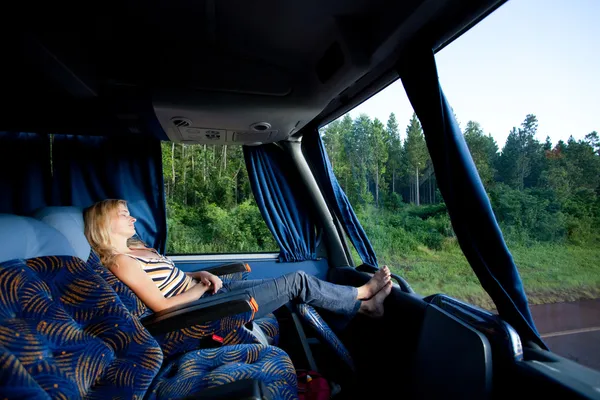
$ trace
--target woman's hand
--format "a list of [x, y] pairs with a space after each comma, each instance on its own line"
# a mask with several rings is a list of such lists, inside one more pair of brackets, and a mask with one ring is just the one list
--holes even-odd
[[221, 289], [223, 284], [221, 279], [217, 276], [214, 275], [209, 272], [205, 271], [199, 271], [194, 274], [196, 279], [200, 282], [208, 286], [212, 286], [212, 293], [216, 293], [217, 291]]

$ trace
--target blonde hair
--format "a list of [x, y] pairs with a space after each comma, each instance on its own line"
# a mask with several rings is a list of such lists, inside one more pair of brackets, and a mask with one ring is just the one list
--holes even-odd
[[[102, 264], [110, 268], [114, 266], [114, 260], [117, 254], [115, 248], [110, 244], [111, 222], [112, 214], [117, 210], [120, 205], [127, 207], [127, 201], [119, 199], [107, 199], [96, 203], [84, 210], [84, 232], [87, 239], [93, 249], [98, 255]], [[145, 243], [138, 239], [130, 238], [127, 242], [127, 246], [131, 248], [146, 248]]]

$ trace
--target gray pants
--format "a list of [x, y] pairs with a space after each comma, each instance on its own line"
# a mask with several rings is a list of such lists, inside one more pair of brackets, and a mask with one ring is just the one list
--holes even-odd
[[361, 301], [357, 300], [357, 288], [349, 286], [338, 285], [324, 281], [302, 271], [296, 271], [276, 278], [240, 281], [231, 282], [223, 286], [222, 292], [245, 292], [251, 295], [259, 306], [255, 318], [259, 318], [274, 311], [288, 302], [296, 299], [307, 304], [325, 309], [335, 313], [351, 317], [355, 315], [360, 307]]

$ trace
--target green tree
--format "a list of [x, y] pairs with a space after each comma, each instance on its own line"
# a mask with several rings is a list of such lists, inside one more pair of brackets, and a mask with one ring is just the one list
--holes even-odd
[[485, 135], [479, 123], [472, 121], [468, 121], [465, 129], [464, 136], [468, 147], [481, 179], [486, 188], [493, 185], [496, 172], [495, 166], [498, 155], [498, 147], [495, 141], [491, 135]]
[[333, 167], [334, 173], [344, 190], [348, 191], [350, 187], [352, 172], [350, 166], [349, 156], [348, 151], [352, 150], [351, 138], [353, 121], [347, 113], [341, 120], [339, 119], [327, 125], [322, 132], [323, 136], [323, 140]]
[[529, 164], [529, 175], [523, 178], [523, 187], [533, 187], [537, 186], [540, 177], [544, 168], [544, 154], [543, 145], [535, 138], [538, 128], [538, 121], [536, 116], [532, 114], [528, 114], [523, 122], [520, 130], [522, 135], [526, 138], [524, 151]]
[[162, 154], [163, 176], [165, 187], [165, 197], [168, 199], [172, 198], [174, 193], [175, 176], [174, 165], [174, 152], [175, 142], [161, 142]]
[[412, 173], [413, 177], [411, 187], [411, 201], [418, 205], [420, 204], [419, 181], [419, 177], [420, 173], [425, 166], [429, 157], [421, 125], [415, 113], [413, 113], [412, 117], [406, 129], [406, 138], [404, 144], [408, 165]]
[[352, 188], [351, 192], [356, 204], [369, 204], [373, 202], [373, 197], [368, 187], [368, 180], [369, 174], [368, 165], [368, 161], [373, 159], [373, 149], [370, 143], [371, 132], [373, 128], [373, 123], [366, 114], [362, 114], [354, 120], [352, 127], [351, 133], [347, 139], [345, 148], [349, 159], [352, 181], [350, 185]]
[[545, 142], [543, 146], [543, 150], [546, 152], [552, 150], [552, 144], [551, 140], [549, 136], [547, 136]]
[[402, 155], [402, 143], [400, 138], [399, 127], [394, 113], [391, 113], [387, 122], [386, 129], [388, 148], [388, 157], [386, 169], [387, 180], [391, 185], [391, 193], [396, 193], [397, 189], [396, 187], [398, 175], [401, 171]]
[[369, 173], [373, 180], [375, 203], [378, 208], [380, 204], [380, 191], [386, 192], [387, 184], [385, 180], [386, 165], [388, 160], [388, 143], [386, 130], [382, 122], [376, 118], [371, 125], [369, 133], [369, 142], [368, 144], [370, 149], [368, 152], [367, 166]]
[[592, 190], [596, 190], [600, 183], [600, 158], [595, 151], [593, 146], [586, 140], [577, 141], [571, 136], [564, 151], [569, 168], [569, 178], [574, 186], [578, 188], [583, 188]]
[[565, 148], [559, 143], [553, 149], [545, 151], [546, 167], [542, 174], [540, 181], [540, 186], [553, 191], [559, 200], [561, 204], [566, 200], [571, 192], [572, 188], [569, 178], [569, 167], [564, 152]]
[[519, 129], [513, 128], [508, 137], [499, 159], [498, 165], [499, 179], [513, 187], [522, 190], [526, 187], [535, 186], [541, 174], [543, 166], [543, 147], [534, 137], [537, 131], [538, 123], [536, 116], [532, 114], [528, 114]]
[[596, 131], [591, 132], [585, 136], [585, 140], [594, 150], [596, 154], [600, 155], [600, 137]]

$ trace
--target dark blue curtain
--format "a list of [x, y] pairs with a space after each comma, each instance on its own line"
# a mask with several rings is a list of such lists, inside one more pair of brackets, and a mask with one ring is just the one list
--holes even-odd
[[86, 207], [98, 201], [109, 198], [122, 199], [126, 200], [132, 216], [137, 218], [136, 229], [140, 239], [164, 254], [167, 233], [164, 190], [162, 170], [162, 157], [160, 141], [154, 138], [81, 136], [69, 135], [55, 135], [52, 148], [54, 177], [53, 182], [53, 205], [69, 205]]
[[289, 163], [285, 163], [286, 158], [290, 159], [282, 149], [273, 144], [257, 146], [243, 146], [245, 161], [252, 190], [258, 206], [265, 221], [280, 247], [279, 262], [292, 262], [317, 259], [316, 254], [316, 249], [320, 235], [317, 231], [315, 221], [305, 201], [302, 201], [302, 188], [294, 185], [299, 184], [300, 178], [291, 169]]
[[378, 267], [378, 264], [375, 252], [348, 199], [335, 176], [324, 144], [317, 130], [315, 130], [305, 135], [303, 139], [303, 148], [308, 159], [311, 164], [312, 170], [324, 194], [326, 200], [330, 208], [341, 222], [345, 231], [364, 264], [368, 264], [374, 267]]
[[50, 144], [48, 135], [38, 135], [34, 133], [22, 133], [0, 132], [0, 213], [8, 213], [26, 215], [41, 207], [47, 206], [50, 201], [50, 184], [52, 177], [50, 157]]
[[421, 123], [434, 168], [439, 188], [446, 204], [452, 224], [462, 250], [484, 288], [489, 294], [495, 303], [501, 316], [516, 329], [525, 341], [532, 341], [546, 348], [537, 331], [530, 312], [521, 279], [511, 254], [506, 245], [487, 196], [463, 136], [440, 86], [433, 52], [424, 46], [411, 49], [409, 58], [399, 64], [399, 73], [409, 99]]

